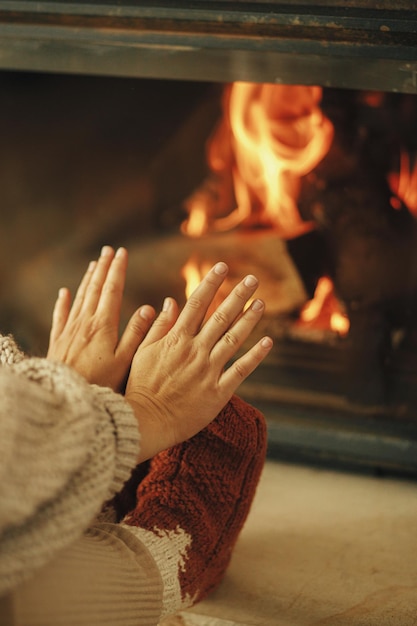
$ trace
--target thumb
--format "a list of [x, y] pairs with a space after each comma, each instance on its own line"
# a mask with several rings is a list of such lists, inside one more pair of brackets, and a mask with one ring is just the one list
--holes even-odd
[[155, 310], [149, 305], [145, 305], [138, 308], [128, 321], [126, 328], [121, 337], [115, 352], [116, 356], [126, 360], [130, 364], [136, 351], [143, 341], [155, 317]]
[[155, 320], [140, 347], [145, 347], [148, 345], [157, 341], [166, 335], [176, 322], [179, 315], [179, 308], [175, 298], [167, 297], [164, 301], [162, 311]]

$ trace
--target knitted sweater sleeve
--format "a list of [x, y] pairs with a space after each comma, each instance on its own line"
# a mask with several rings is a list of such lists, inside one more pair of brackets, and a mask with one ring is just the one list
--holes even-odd
[[[42, 568], [37, 575], [18, 586], [2, 606], [0, 597], [0, 625], [5, 626], [157, 626], [162, 612], [163, 582], [156, 563], [146, 547], [129, 532], [117, 525], [111, 524], [103, 524], [93, 526]], [[2, 622], [2, 608], [5, 618]]]
[[10, 338], [0, 337], [0, 595], [24, 580], [46, 563], [60, 550], [68, 546], [86, 530], [104, 502], [120, 490], [136, 463], [139, 446], [139, 436], [136, 420], [129, 406], [122, 397], [111, 390], [90, 385], [72, 369], [62, 364], [38, 358], [24, 358]]

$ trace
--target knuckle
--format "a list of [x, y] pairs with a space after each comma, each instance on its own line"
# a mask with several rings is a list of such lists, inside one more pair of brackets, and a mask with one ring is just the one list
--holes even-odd
[[103, 293], [110, 296], [118, 294], [120, 292], [120, 288], [118, 284], [113, 281], [109, 281], [104, 284], [103, 291]]
[[88, 288], [86, 291], [86, 295], [91, 294], [96, 295], [94, 294], [98, 294], [101, 292], [102, 286], [101, 282], [97, 279], [93, 278], [90, 283], [89, 282]]
[[226, 314], [221, 309], [217, 309], [213, 314], [213, 320], [218, 324], [223, 326], [229, 324], [229, 320]]
[[234, 369], [236, 373], [241, 380], [243, 380], [247, 377], [248, 373], [248, 372], [241, 362], [236, 362], [234, 365]]
[[237, 347], [239, 345], [239, 341], [237, 337], [233, 332], [229, 331], [223, 335], [223, 341], [228, 345], [233, 347]]
[[167, 327], [167, 321], [166, 317], [162, 314], [161, 313], [152, 323], [152, 329], [157, 330], [166, 331]]
[[247, 292], [243, 292], [245, 291], [239, 286], [234, 291], [234, 296], [241, 300], [243, 302], [241, 303], [246, 303], [248, 296]]
[[144, 335], [148, 328], [141, 318], [138, 316], [132, 319], [129, 325], [130, 326], [130, 330], [136, 335]]
[[219, 284], [219, 280], [217, 276], [211, 272], [209, 272], [205, 277], [205, 282], [211, 286], [217, 288]]
[[169, 348], [172, 348], [178, 345], [180, 339], [178, 334], [175, 330], [171, 329], [171, 331], [167, 334], [166, 338], [167, 344]]
[[196, 295], [191, 295], [187, 302], [187, 306], [192, 309], [195, 310], [200, 310], [203, 305], [202, 300]]

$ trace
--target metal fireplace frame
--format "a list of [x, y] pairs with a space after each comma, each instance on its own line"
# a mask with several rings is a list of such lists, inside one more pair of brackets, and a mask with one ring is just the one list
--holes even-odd
[[91, 0], [84, 2], [21, 0], [3, 0], [0, 4], [0, 69], [156, 78], [222, 82], [242, 81], [296, 84], [318, 84], [322, 86], [417, 93], [417, 10], [409, 8], [408, 0], [316, 1], [258, 1], [200, 0], [176, 2], [161, 2], [122, 0]]
[[[163, 2], [112, 0], [67, 1], [3, 0], [0, 4], [0, 70], [200, 81], [222, 83], [241, 81], [315, 85], [334, 88], [359, 89], [417, 94], [417, 10], [409, 8], [409, 0], [310, 0], [262, 1], [199, 0], [178, 2]], [[271, 454], [283, 458], [335, 464], [417, 475], [417, 421], [395, 420], [350, 406], [338, 397], [324, 393], [296, 392], [274, 385], [276, 371], [273, 366], [263, 397], [258, 397], [259, 383], [246, 387], [246, 395], [270, 416], [280, 404], [279, 420], [270, 420], [269, 437]], [[328, 371], [335, 373], [332, 360]]]

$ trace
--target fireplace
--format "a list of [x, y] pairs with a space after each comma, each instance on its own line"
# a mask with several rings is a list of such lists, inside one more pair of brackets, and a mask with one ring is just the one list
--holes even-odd
[[[269, 429], [269, 452], [272, 457], [376, 471], [417, 475], [417, 301], [415, 199], [417, 183], [413, 175], [417, 151], [417, 12], [401, 1], [246, 2], [222, 0], [169, 3], [4, 1], [0, 8], [0, 63], [3, 100], [3, 193], [4, 213], [2, 326], [13, 331], [28, 349], [44, 350], [50, 310], [56, 289], [64, 283], [73, 288], [86, 262], [103, 242], [127, 245], [132, 254], [126, 313], [141, 299], [157, 306], [168, 291], [183, 301], [185, 281], [182, 272], [191, 258], [199, 271], [220, 257], [230, 263], [233, 278], [251, 270], [261, 278], [268, 312], [259, 331], [274, 334], [275, 346], [268, 360], [241, 389], [241, 394], [265, 411]], [[228, 212], [224, 205], [198, 239], [180, 233], [195, 198], [226, 197], [234, 213], [229, 173], [213, 181], [205, 152], [223, 115], [225, 94], [234, 83], [273, 85], [280, 91], [300, 89], [315, 94], [316, 103], [335, 131], [331, 143], [308, 172], [301, 174], [297, 200], [300, 231], [282, 234], [272, 220], [249, 218], [220, 232], [211, 226]], [[336, 312], [350, 326], [331, 328], [330, 317]], [[305, 307], [315, 296], [321, 303], [318, 315]], [[19, 254], [19, 264], [11, 270], [8, 259]]]

